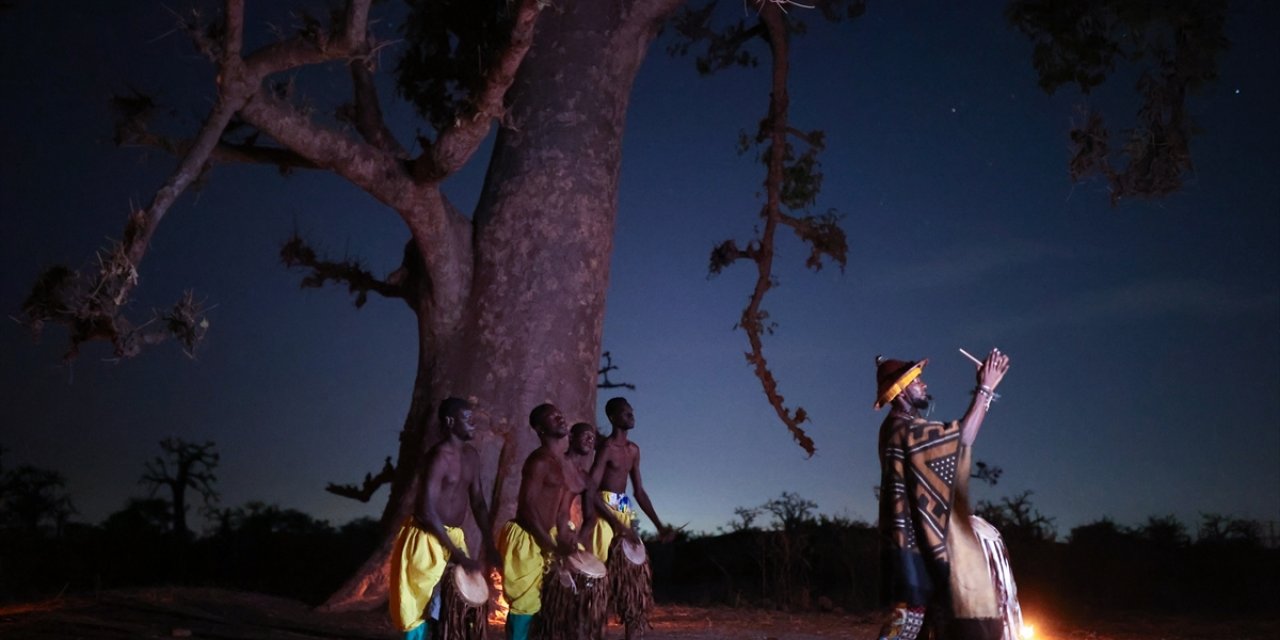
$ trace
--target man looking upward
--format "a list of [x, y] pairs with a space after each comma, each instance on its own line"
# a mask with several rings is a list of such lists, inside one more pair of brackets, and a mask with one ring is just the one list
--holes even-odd
[[501, 533], [499, 546], [503, 561], [503, 591], [509, 607], [505, 630], [508, 640], [523, 640], [528, 638], [533, 618], [541, 609], [542, 580], [548, 560], [552, 555], [567, 556], [576, 549], [576, 534], [569, 522], [571, 497], [582, 492], [585, 484], [581, 475], [565, 458], [565, 438], [568, 432], [567, 421], [553, 404], [543, 404], [535, 408], [530, 414], [530, 425], [538, 435], [541, 445], [531, 453], [524, 463], [515, 519], [506, 523]]
[[[414, 513], [403, 525], [397, 538], [391, 560], [390, 610], [393, 621], [404, 634], [405, 640], [420, 640], [429, 636], [427, 617], [439, 619], [440, 613], [439, 584], [447, 564], [452, 560], [470, 571], [480, 569], [480, 563], [468, 556], [463, 527], [468, 505], [482, 536], [481, 544], [489, 561], [496, 562], [497, 555], [490, 537], [492, 521], [480, 487], [478, 453], [470, 443], [474, 435], [471, 407], [467, 401], [451, 397], [441, 403], [437, 415], [446, 437], [430, 449], [425, 458], [423, 480], [414, 503]], [[430, 603], [431, 612], [425, 611]]]
[[880, 633], [881, 640], [914, 640], [920, 633], [928, 609], [942, 639], [1000, 639], [1003, 629], [996, 592], [983, 550], [970, 525], [968, 495], [972, 448], [999, 384], [1009, 368], [1009, 357], [993, 349], [977, 369], [977, 385], [969, 408], [960, 420], [947, 423], [929, 421], [920, 415], [932, 402], [920, 373], [929, 361], [909, 362], [876, 358], [878, 392], [874, 408], [891, 407], [879, 433], [879, 454], [882, 470], [879, 517], [882, 571], [882, 603], [892, 608], [892, 615]]
[[640, 469], [640, 448], [629, 440], [629, 433], [635, 426], [634, 410], [625, 398], [617, 397], [606, 402], [605, 412], [613, 428], [597, 452], [592, 469], [593, 484], [597, 486], [609, 512], [601, 514], [613, 517], [618, 526], [601, 519], [593, 529], [592, 551], [607, 565], [611, 589], [610, 607], [625, 624], [627, 640], [640, 636], [648, 626], [647, 617], [652, 605], [651, 573], [647, 561], [642, 565], [633, 565], [610, 550], [615, 535], [634, 536], [630, 529], [636, 514], [626, 491], [630, 479], [636, 502], [653, 523], [663, 541], [669, 541], [675, 534], [659, 518], [644, 487]]

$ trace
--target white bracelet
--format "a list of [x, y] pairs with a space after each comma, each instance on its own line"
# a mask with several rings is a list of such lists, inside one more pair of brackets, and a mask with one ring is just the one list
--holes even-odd
[[998, 399], [999, 395], [995, 393], [992, 389], [984, 385], [980, 385], [975, 389], [974, 393], [983, 395], [986, 399], [984, 409], [989, 409], [992, 402]]

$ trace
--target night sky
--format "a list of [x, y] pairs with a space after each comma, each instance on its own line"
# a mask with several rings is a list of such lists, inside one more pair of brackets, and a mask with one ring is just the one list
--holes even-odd
[[[708, 251], [725, 238], [749, 238], [760, 206], [761, 165], [734, 152], [739, 130], [753, 130], [767, 108], [767, 68], [739, 69], [700, 79], [689, 59], [670, 59], [657, 43], [631, 98], [604, 344], [622, 369], [611, 377], [632, 383], [646, 486], [664, 520], [708, 532], [730, 521], [737, 506], [753, 506], [788, 490], [815, 501], [820, 512], [872, 521], [877, 482], [874, 356], [932, 360], [924, 375], [937, 401], [936, 418], [957, 418], [967, 405], [973, 366], [956, 352], [1003, 349], [1014, 363], [976, 445], [976, 457], [1004, 468], [999, 486], [976, 488], [979, 500], [1032, 491], [1035, 508], [1054, 518], [1059, 534], [1105, 516], [1127, 526], [1172, 513], [1194, 529], [1202, 512], [1280, 521], [1280, 91], [1276, 87], [1280, 9], [1271, 2], [1234, 3], [1219, 80], [1189, 102], [1202, 131], [1193, 141], [1194, 172], [1181, 192], [1156, 201], [1126, 201], [1112, 208], [1104, 182], [1070, 183], [1066, 135], [1082, 96], [1070, 88], [1048, 97], [1037, 86], [1028, 41], [1004, 22], [1001, 2], [941, 3], [870, 2], [866, 15], [850, 25], [820, 25], [794, 43], [791, 122], [828, 133], [818, 210], [838, 209], [851, 244], [847, 269], [804, 270], [805, 248], [788, 236], [775, 263], [780, 284], [764, 301], [778, 327], [765, 349], [789, 404], [807, 408], [818, 454], [807, 460], [778, 421], [744, 359], [746, 337], [733, 329], [755, 278], [748, 264], [707, 279]], [[414, 377], [414, 317], [401, 302], [374, 298], [359, 311], [341, 289], [299, 290], [300, 275], [279, 265], [278, 247], [295, 229], [333, 255], [358, 256], [380, 276], [398, 266], [407, 231], [394, 213], [332, 175], [223, 165], [200, 192], [189, 192], [163, 222], [142, 267], [135, 316], [169, 305], [189, 287], [212, 308], [209, 336], [194, 361], [171, 343], [118, 363], [103, 344], [89, 346], [69, 369], [60, 363], [67, 334], [54, 328], [37, 344], [17, 322], [0, 330], [0, 440], [5, 468], [27, 463], [63, 472], [80, 521], [98, 522], [146, 490], [136, 482], [166, 436], [217, 443], [223, 507], [260, 499], [338, 523], [381, 512], [385, 490], [367, 506], [323, 492], [326, 482], [355, 483], [394, 453]], [[144, 205], [175, 163], [163, 154], [113, 147], [108, 100], [132, 87], [155, 94], [191, 132], [210, 104], [212, 68], [174, 29], [166, 4], [116, 1], [20, 2], [0, 15], [0, 238], [0, 310], [15, 317], [38, 272], [53, 264], [87, 265], [94, 251], [120, 235], [130, 203]], [[1091, 99], [1122, 129], [1135, 112], [1132, 70], [1120, 70]], [[487, 159], [482, 151], [447, 189], [463, 211], [473, 207]], [[416, 126], [403, 103], [388, 109], [405, 141]], [[347, 87], [342, 73], [306, 85], [317, 96]], [[250, 25], [285, 19], [258, 13], [266, 3], [250, 1]]]

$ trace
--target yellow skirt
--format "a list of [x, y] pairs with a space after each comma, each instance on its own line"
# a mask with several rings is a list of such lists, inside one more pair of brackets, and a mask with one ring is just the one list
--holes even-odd
[[[401, 527], [391, 556], [389, 600], [389, 609], [393, 624], [401, 631], [408, 631], [422, 624], [425, 618], [424, 612], [442, 576], [450, 557], [449, 551], [436, 537], [421, 528], [411, 517]], [[446, 526], [446, 533], [451, 541], [462, 551], [467, 552], [464, 530]]]
[[[607, 564], [610, 546], [614, 537], [614, 532], [611, 526], [602, 518], [598, 518], [592, 533], [592, 553], [602, 562]], [[601, 491], [602, 498], [609, 507], [612, 514], [622, 524], [627, 527], [631, 527], [636, 513], [630, 506], [625, 494], [617, 494], [606, 491]], [[614, 506], [620, 502], [626, 505], [621, 509]], [[625, 499], [620, 501], [618, 497]]]

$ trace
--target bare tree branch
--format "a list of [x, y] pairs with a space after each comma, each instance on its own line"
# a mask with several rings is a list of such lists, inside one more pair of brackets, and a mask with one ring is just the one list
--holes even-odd
[[798, 217], [784, 214], [780, 215], [779, 222], [793, 229], [800, 240], [809, 246], [810, 256], [806, 260], [806, 266], [816, 271], [822, 268], [824, 258], [836, 261], [842, 272], [847, 263], [847, 238], [839, 224], [840, 217], [832, 210], [822, 215]]
[[351, 73], [353, 88], [353, 101], [348, 115], [344, 110], [340, 110], [339, 115], [353, 124], [366, 141], [379, 149], [401, 158], [407, 158], [408, 154], [385, 124], [372, 72], [374, 61], [371, 51], [354, 58], [348, 63]]
[[346, 27], [346, 39], [350, 42], [356, 42], [366, 37], [368, 26], [368, 16], [372, 0], [352, 0], [347, 3], [345, 23]]
[[[210, 153], [211, 162], [254, 164], [263, 164], [277, 167], [282, 173], [297, 169], [320, 169], [315, 163], [286, 148], [262, 145], [255, 142], [237, 143], [226, 140], [224, 131], [224, 138]], [[147, 129], [145, 123], [135, 119], [131, 122], [123, 121], [117, 124], [116, 143], [122, 146], [143, 146], [158, 149], [178, 157], [187, 156], [196, 141], [190, 139], [178, 139], [154, 133]], [[256, 133], [249, 138], [257, 139]]]
[[[156, 193], [150, 205], [145, 209], [134, 214], [125, 233], [125, 254], [135, 269], [139, 265], [158, 224], [177, 199], [200, 175], [218, 144], [223, 132], [237, 111], [241, 109], [248, 99], [252, 89], [241, 83], [225, 83], [220, 88], [217, 101], [187, 153], [166, 182]], [[239, 57], [226, 56], [221, 66], [221, 76], [236, 75], [240, 67]], [[241, 3], [233, 0], [228, 3], [230, 20], [238, 13], [231, 10], [238, 7]], [[240, 36], [227, 36], [234, 41]]]
[[304, 267], [312, 272], [301, 281], [302, 288], [321, 288], [329, 281], [337, 283], [346, 282], [349, 292], [356, 294], [355, 304], [357, 308], [363, 307], [367, 300], [369, 292], [377, 293], [383, 297], [405, 299], [409, 293], [398, 283], [378, 279], [360, 265], [359, 261], [351, 260], [338, 262], [320, 258], [314, 249], [295, 233], [281, 248], [281, 259], [288, 268]]
[[[746, 333], [751, 350], [744, 354], [759, 379], [768, 400], [797, 443], [811, 456], [815, 452], [814, 443], [800, 425], [809, 419], [803, 407], [788, 408], [763, 352], [763, 336], [776, 328], [763, 306], [764, 297], [776, 282], [772, 271], [778, 226], [790, 227], [811, 252], [805, 266], [818, 271], [827, 259], [838, 263], [843, 271], [847, 257], [847, 238], [838, 223], [840, 218], [833, 210], [819, 215], [786, 213], [807, 210], [814, 204], [823, 180], [817, 156], [824, 146], [823, 131], [804, 131], [788, 124], [789, 35], [793, 28], [787, 23], [787, 5], [811, 9], [805, 4], [779, 0], [753, 0], [750, 7], [757, 12], [754, 25], [741, 17], [722, 30], [711, 25], [715, 4], [708, 2], [699, 7], [688, 7], [675, 19], [677, 38], [667, 51], [675, 55], [687, 55], [695, 43], [706, 42], [707, 51], [696, 59], [699, 72], [710, 73], [733, 66], [756, 66], [757, 58], [745, 48], [757, 35], [768, 43], [771, 56], [771, 88], [769, 110], [754, 136], [742, 132], [738, 150], [744, 153], [754, 145], [764, 145], [763, 161], [767, 168], [765, 181], [766, 201], [759, 214], [764, 225], [744, 247], [732, 238], [714, 247], [709, 258], [709, 276], [714, 276], [741, 259], [756, 263], [757, 279], [737, 325]], [[837, 0], [823, 5], [823, 17], [835, 21], [856, 18], [865, 8], [859, 0]], [[790, 143], [793, 138], [806, 146], [798, 155]]]
[[[160, 222], [179, 197], [203, 174], [224, 131], [252, 91], [245, 83], [221, 82], [216, 103], [176, 168], [155, 194], [147, 208], [133, 211], [128, 219], [122, 241], [99, 255], [97, 275], [89, 281], [78, 273], [64, 268], [52, 270], [43, 275], [24, 306], [29, 324], [38, 333], [45, 320], [67, 324], [71, 329], [71, 345], [67, 354], [68, 359], [76, 356], [80, 344], [95, 339], [105, 339], [114, 343], [117, 356], [132, 356], [142, 344], [153, 344], [165, 339], [162, 334], [140, 331], [121, 314], [138, 282], [137, 269]], [[241, 0], [228, 0], [226, 14], [226, 46], [219, 67], [219, 80], [237, 77], [242, 72], [238, 54], [243, 30], [243, 4]], [[175, 318], [192, 316], [193, 324], [181, 331], [192, 337], [202, 334], [207, 325], [189, 293], [170, 315]], [[189, 353], [195, 343], [188, 343]]]
[[782, 220], [782, 194], [787, 146], [789, 96], [787, 87], [789, 72], [789, 47], [787, 30], [781, 8], [774, 3], [764, 3], [760, 8], [760, 18], [767, 31], [772, 60], [771, 89], [769, 114], [762, 126], [762, 134], [766, 134], [769, 140], [766, 187], [766, 203], [762, 216], [766, 220], [753, 260], [756, 264], [758, 277], [749, 302], [742, 315], [739, 325], [747, 334], [751, 349], [746, 355], [762, 385], [769, 402], [796, 442], [811, 457], [815, 452], [815, 445], [800, 425], [809, 419], [806, 410], [798, 406], [793, 410], [787, 408], [763, 353], [762, 339], [768, 314], [761, 307], [765, 295], [772, 286], [772, 267], [776, 229]]
[[338, 485], [330, 482], [326, 487], [325, 491], [341, 496], [365, 502], [369, 501], [374, 493], [383, 485], [391, 483], [394, 479], [396, 471], [391, 462], [389, 455], [384, 462], [384, 466], [377, 475], [367, 474], [359, 487], [353, 484]]
[[224, 63], [231, 61], [239, 62], [243, 45], [244, 17], [244, 0], [226, 0], [226, 10], [225, 45], [223, 55]]
[[618, 370], [618, 367], [612, 363], [611, 353], [606, 351], [600, 356], [605, 360], [605, 365], [597, 372], [603, 379], [597, 383], [597, 388], [603, 389], [616, 388], [625, 388], [631, 390], [636, 390], [635, 384], [625, 382], [615, 383], [609, 380], [609, 371]]

